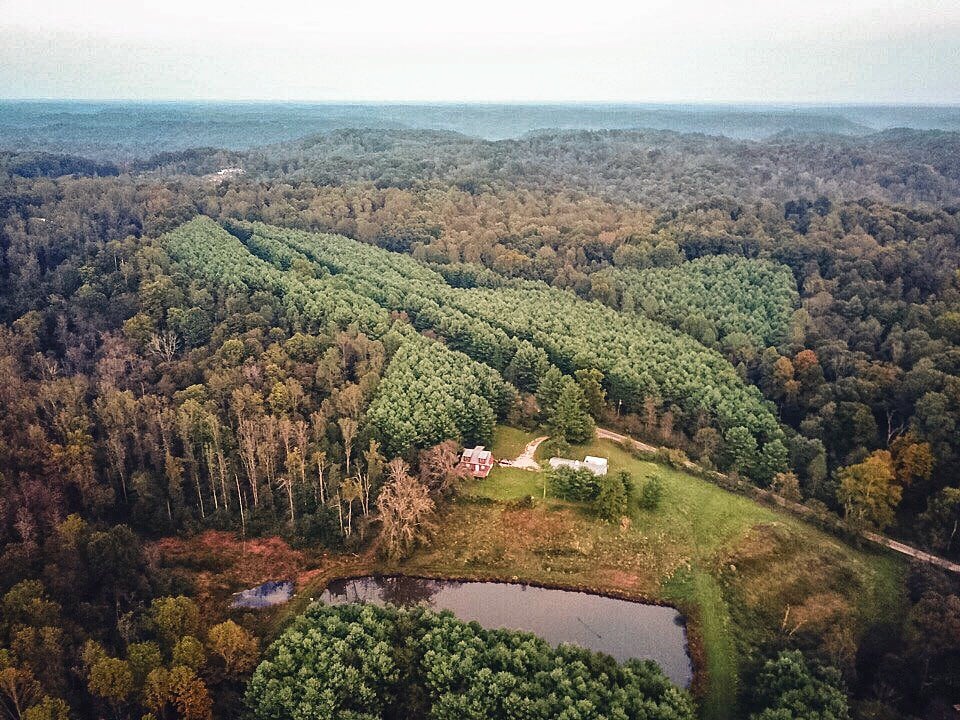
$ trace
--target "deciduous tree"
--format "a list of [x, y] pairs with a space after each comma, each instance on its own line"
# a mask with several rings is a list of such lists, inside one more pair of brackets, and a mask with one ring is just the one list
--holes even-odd
[[426, 486], [410, 475], [408, 466], [403, 460], [396, 458], [389, 463], [387, 472], [388, 480], [376, 501], [382, 527], [381, 540], [385, 553], [392, 558], [402, 557], [418, 542], [426, 539], [432, 530], [431, 518], [434, 510], [434, 503]]
[[877, 450], [862, 462], [842, 468], [838, 473], [840, 481], [838, 492], [838, 499], [844, 507], [847, 520], [858, 526], [867, 525], [882, 529], [892, 522], [895, 510], [902, 496], [902, 488], [896, 481], [892, 457], [888, 451]]
[[246, 630], [231, 620], [210, 627], [207, 637], [207, 645], [211, 653], [222, 660], [226, 673], [230, 676], [239, 676], [252, 670], [256, 664], [259, 654], [258, 640]]

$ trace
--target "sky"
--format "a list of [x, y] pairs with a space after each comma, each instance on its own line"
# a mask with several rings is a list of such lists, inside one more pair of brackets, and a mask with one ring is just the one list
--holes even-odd
[[62, 98], [66, 99], [519, 102], [595, 102], [960, 103], [960, 2], [956, 0], [812, 0], [786, 3], [779, 0], [595, 0], [570, 4], [557, 0], [389, 0], [272, 0], [266, 2], [239, 0], [0, 0], [0, 98]]

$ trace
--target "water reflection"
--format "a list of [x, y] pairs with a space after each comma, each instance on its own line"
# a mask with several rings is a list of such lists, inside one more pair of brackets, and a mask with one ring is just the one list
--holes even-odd
[[487, 628], [508, 628], [532, 632], [555, 645], [565, 642], [608, 654], [621, 661], [634, 658], [655, 660], [671, 680], [682, 686], [688, 685], [692, 677], [692, 668], [687, 652], [685, 626], [682, 616], [673, 608], [650, 605], [584, 593], [513, 584], [438, 580], [401, 576], [369, 577], [332, 581], [320, 599], [330, 604], [357, 602], [401, 605], [424, 604], [438, 610], [447, 609], [464, 621], [476, 621]]
[[256, 587], [234, 594], [230, 608], [262, 608], [280, 604], [289, 600], [293, 595], [294, 587], [292, 581], [269, 581]]

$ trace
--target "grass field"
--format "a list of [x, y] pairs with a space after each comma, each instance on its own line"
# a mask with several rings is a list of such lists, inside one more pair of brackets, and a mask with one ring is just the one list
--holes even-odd
[[521, 453], [529, 442], [540, 435], [535, 432], [530, 432], [520, 429], [504, 425], [498, 425], [495, 430], [492, 452], [497, 460], [504, 459], [514, 459]]
[[[397, 566], [381, 566], [381, 570], [465, 577], [514, 579], [604, 591], [676, 605], [688, 616], [692, 651], [700, 667], [697, 691], [707, 720], [737, 717], [735, 704], [741, 668], [751, 652], [763, 642], [785, 634], [810, 641], [842, 663], [853, 638], [871, 624], [896, 615], [900, 610], [903, 565], [890, 556], [859, 551], [804, 523], [680, 471], [637, 459], [613, 442], [597, 441], [571, 449], [571, 458], [591, 454], [609, 457], [611, 470], [627, 469], [638, 487], [655, 472], [664, 479], [664, 497], [658, 511], [632, 510], [628, 523], [602, 523], [585, 508], [550, 498], [542, 501], [542, 474], [508, 468], [496, 468], [487, 479], [472, 483], [443, 516], [434, 544]], [[500, 427], [496, 442], [508, 451], [521, 446], [534, 435]], [[533, 506], [521, 499], [534, 496]]]
[[500, 501], [508, 501], [532, 496], [536, 498], [542, 498], [544, 474], [515, 468], [495, 466], [487, 478], [482, 480], [469, 481], [463, 492], [466, 496], [489, 498]]

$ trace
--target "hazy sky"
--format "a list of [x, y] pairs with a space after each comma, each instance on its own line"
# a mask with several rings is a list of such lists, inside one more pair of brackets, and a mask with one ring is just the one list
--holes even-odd
[[268, 0], [0, 0], [0, 98], [48, 98], [501, 101], [715, 101], [960, 103], [960, 0], [793, 0], [680, 0], [617, 2], [612, 0], [566, 3], [561, 0], [391, 0]]

